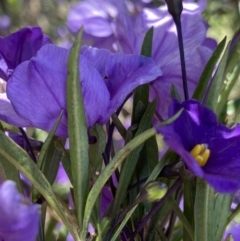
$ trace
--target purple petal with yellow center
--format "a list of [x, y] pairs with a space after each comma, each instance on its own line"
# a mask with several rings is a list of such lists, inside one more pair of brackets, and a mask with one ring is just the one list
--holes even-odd
[[[233, 193], [240, 188], [240, 178], [239, 174], [240, 170], [240, 154], [239, 150], [240, 142], [240, 124], [231, 129], [217, 122], [216, 115], [209, 109], [205, 107], [195, 100], [184, 101], [181, 105], [178, 101], [174, 100], [170, 110], [170, 116], [176, 113], [183, 107], [183, 111], [179, 118], [171, 124], [167, 126], [158, 127], [158, 132], [163, 135], [165, 141], [168, 146], [181, 156], [189, 170], [195, 175], [204, 179], [219, 192], [226, 193]], [[204, 144], [209, 151], [210, 149], [210, 155], [205, 165], [201, 166], [197, 163], [194, 157], [190, 153], [193, 148], [199, 144]]]

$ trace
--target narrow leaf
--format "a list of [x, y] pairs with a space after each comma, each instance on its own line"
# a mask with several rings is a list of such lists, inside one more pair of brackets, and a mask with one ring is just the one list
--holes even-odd
[[86, 229], [89, 222], [91, 213], [93, 209], [95, 203], [103, 187], [114, 171], [122, 164], [125, 159], [131, 152], [145, 141], [156, 134], [156, 129], [152, 128], [139, 135], [131, 141], [122, 149], [117, 153], [113, 159], [105, 168], [99, 176], [89, 193], [86, 203], [84, 219], [83, 225], [83, 229]]
[[74, 202], [77, 215], [78, 225], [79, 223], [81, 239], [85, 241], [87, 229], [84, 230], [82, 229], [83, 225], [84, 209], [89, 188], [89, 172], [88, 143], [87, 127], [86, 123], [84, 105], [81, 85], [80, 82], [80, 68], [79, 68], [81, 41], [83, 29], [81, 28], [74, 43], [69, 56], [68, 65], [68, 71], [69, 73], [67, 83], [67, 96], [68, 118], [68, 127], [70, 147], [70, 154], [74, 193]]
[[[139, 101], [140, 101], [144, 104], [145, 108], [147, 108], [149, 99], [149, 84], [145, 84], [140, 86], [134, 91], [133, 108], [132, 122], [133, 124], [135, 123], [139, 120], [136, 119], [135, 112], [137, 115], [135, 108]], [[154, 29], [152, 26], [146, 33], [144, 38], [141, 51], [141, 55], [143, 55], [147, 57], [151, 57], [152, 55], [152, 42]]]
[[2, 155], [0, 155], [0, 180], [4, 181], [7, 180], [11, 180], [15, 182], [16, 182], [18, 190], [21, 192], [23, 191], [22, 188], [21, 182], [19, 177], [19, 173], [15, 166], [10, 162]]
[[[164, 156], [161, 161], [159, 161], [157, 165], [156, 165], [154, 169], [149, 176], [144, 185], [151, 181], [154, 181], [162, 170], [166, 164], [168, 160], [169, 154], [169, 152], [167, 152]], [[125, 217], [121, 222], [119, 227], [118, 227], [113, 236], [111, 239], [111, 241], [115, 241], [119, 235], [123, 228], [126, 224], [130, 217], [131, 217], [135, 210], [138, 206], [138, 204], [130, 210]]]
[[212, 198], [213, 190], [213, 189], [209, 187], [209, 186], [203, 179], [197, 178], [196, 192], [194, 208], [194, 221], [195, 225], [194, 236], [194, 241], [200, 241], [204, 240], [206, 241], [210, 241], [214, 240], [213, 237], [214, 232], [213, 225], [213, 206], [212, 207], [210, 211], [211, 201], [213, 205], [213, 202]]
[[[155, 127], [150, 129], [137, 136], [132, 140], [116, 154], [112, 161], [108, 164], [99, 176], [96, 182], [91, 189], [87, 198], [84, 216], [83, 226], [83, 230], [87, 229], [88, 224], [90, 219], [91, 213], [95, 203], [103, 187], [114, 171], [123, 163], [126, 158], [132, 151], [151, 137], [155, 135], [156, 133]], [[170, 124], [178, 118], [181, 114], [183, 110], [182, 108], [180, 111], [179, 111], [173, 116], [167, 120], [161, 123], [159, 126], [162, 126]]]
[[194, 241], [194, 236], [192, 228], [190, 224], [179, 207], [179, 206], [176, 202], [171, 196], [167, 201], [170, 206], [176, 214], [182, 223], [185, 229], [187, 230], [188, 234], [192, 241]]
[[224, 78], [225, 69], [227, 64], [228, 57], [230, 45], [230, 42], [229, 42], [227, 47], [222, 58], [220, 62], [217, 70], [214, 76], [211, 84], [208, 91], [206, 101], [206, 106], [210, 108], [214, 111], [216, 111], [217, 107], [218, 100], [220, 93], [222, 89]]
[[62, 111], [55, 124], [51, 131], [48, 135], [42, 147], [38, 157], [37, 164], [40, 169], [43, 165], [44, 158], [46, 154], [49, 149], [50, 144], [53, 142], [54, 135], [62, 118], [64, 112]]
[[228, 216], [231, 211], [232, 195], [222, 194], [218, 194], [217, 198], [216, 196], [214, 215], [214, 219], [216, 223], [216, 229], [215, 236], [214, 236], [216, 240], [221, 240], [222, 237], [226, 229], [226, 227], [228, 223]]
[[141, 50], [141, 55], [143, 55], [147, 57], [151, 57], [152, 55], [152, 43], [154, 31], [154, 29], [152, 26], [146, 33], [144, 38]]
[[193, 99], [202, 100], [204, 95], [205, 94], [208, 83], [212, 75], [214, 69], [224, 49], [226, 42], [226, 36], [219, 44], [213, 53], [205, 67], [201, 75], [198, 86], [196, 88], [193, 95]]
[[30, 158], [28, 154], [22, 149], [18, 146], [2, 132], [0, 130], [0, 154], [3, 156], [9, 161], [21, 172], [31, 181], [34, 186], [42, 195], [48, 203], [57, 214], [65, 225], [76, 241], [80, 241], [77, 231], [77, 227], [73, 225], [66, 214], [69, 211], [61, 205], [51, 187], [51, 186], [45, 177], [41, 172], [37, 166]]
[[[45, 176], [51, 185], [52, 185], [56, 177], [60, 161], [61, 156], [61, 152], [55, 149], [54, 140], [54, 135], [62, 118], [64, 112], [62, 111], [55, 124], [44, 143], [42, 147], [37, 161], [37, 165], [42, 172]], [[40, 195], [35, 188], [32, 188], [32, 202], [36, 202]]]
[[[116, 215], [119, 209], [121, 204], [126, 197], [124, 194], [126, 192], [132, 178], [132, 177], [137, 165], [137, 162], [139, 159], [140, 152], [143, 147], [143, 145], [141, 145], [133, 151], [128, 157], [121, 169], [121, 173], [117, 190], [114, 203], [113, 211], [112, 213], [113, 217]], [[152, 123], [152, 119], [154, 115], [156, 106], [156, 101], [155, 101], [151, 103], [146, 111], [143, 116], [138, 129], [135, 135], [136, 136], [137, 136], [145, 131], [150, 128]]]
[[96, 124], [93, 129], [92, 127], [89, 132], [90, 132], [91, 138], [95, 137], [96, 139], [95, 143], [91, 144], [90, 143], [89, 152], [89, 157], [90, 167], [92, 180], [94, 183], [102, 169], [102, 162], [103, 164], [102, 153], [104, 152], [106, 144], [106, 138], [105, 133], [102, 126], [98, 124]]

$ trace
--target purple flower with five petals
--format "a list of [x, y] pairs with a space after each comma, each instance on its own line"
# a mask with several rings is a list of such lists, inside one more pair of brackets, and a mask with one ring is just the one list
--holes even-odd
[[[17, 67], [7, 84], [7, 95], [18, 115], [31, 124], [28, 125], [50, 131], [63, 109], [65, 112], [56, 134], [64, 137], [68, 137], [67, 122], [66, 91], [67, 71], [67, 65], [69, 50], [58, 47], [52, 44], [44, 45], [38, 52], [37, 56], [32, 58], [30, 61], [26, 61]], [[113, 54], [110, 51], [87, 47], [83, 47], [81, 51], [80, 63], [81, 81], [88, 128], [92, 126], [96, 123], [103, 124], [107, 122], [114, 111], [121, 106], [128, 95], [138, 86], [142, 84], [149, 83], [161, 74], [161, 70], [151, 58], [137, 55]]]
[[240, 125], [238, 125], [234, 128], [231, 129], [217, 122], [217, 117], [211, 110], [205, 107], [195, 100], [184, 101], [181, 105], [178, 101], [174, 100], [169, 112], [170, 116], [176, 114], [183, 107], [183, 111], [179, 118], [169, 125], [160, 127], [157, 128], [158, 132], [163, 135], [165, 141], [168, 146], [180, 155], [189, 170], [195, 175], [206, 180], [216, 191], [224, 193], [233, 193], [240, 188], [240, 178], [239, 174], [240, 170], [240, 154], [239, 150], [240, 144]]
[[0, 204], [1, 202], [0, 209], [0, 240], [9, 241], [17, 241], [21, 240], [28, 241], [32, 241], [36, 240], [37, 235], [39, 226], [39, 216], [38, 209], [39, 209], [38, 205], [27, 204], [22, 195], [17, 191], [16, 184], [11, 181], [5, 181], [0, 188]]

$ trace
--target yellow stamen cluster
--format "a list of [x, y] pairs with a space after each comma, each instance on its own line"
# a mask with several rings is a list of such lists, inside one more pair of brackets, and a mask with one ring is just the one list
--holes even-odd
[[210, 154], [210, 150], [206, 147], [208, 146], [204, 144], [200, 144], [196, 145], [191, 151], [190, 154], [194, 157], [196, 161], [200, 166], [204, 166], [207, 162], [209, 158]]

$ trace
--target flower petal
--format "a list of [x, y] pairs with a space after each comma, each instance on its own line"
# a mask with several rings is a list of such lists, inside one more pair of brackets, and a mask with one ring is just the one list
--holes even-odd
[[[36, 55], [37, 51], [45, 44], [51, 43], [51, 40], [47, 36], [43, 34], [41, 29], [38, 27], [26, 27], [6, 37], [0, 37], [0, 54], [6, 63], [8, 67], [8, 71], [7, 75], [9, 77], [14, 69], [21, 63], [27, 60]], [[6, 79], [3, 76], [7, 74], [1, 68], [0, 74], [1, 73], [0, 77]]]
[[162, 74], [160, 68], [156, 65], [152, 59], [143, 56], [133, 55], [126, 55], [119, 53], [110, 56], [106, 64], [106, 74], [107, 78], [106, 83], [110, 93], [111, 99], [109, 108], [109, 112], [115, 111], [124, 101], [128, 94], [132, 92], [138, 86], [152, 81]]
[[33, 205], [24, 203], [24, 199], [22, 195], [18, 193], [15, 182], [10, 181], [5, 181], [0, 188], [0, 204], [1, 202], [0, 209], [0, 240], [15, 241], [23, 240], [26, 241], [32, 241], [36, 240], [36, 237], [38, 232], [39, 218], [38, 209], [39, 209], [38, 205]]
[[[52, 45], [46, 45], [38, 52], [37, 56], [21, 64], [15, 71], [13, 75], [8, 82], [7, 87], [7, 94], [18, 114], [29, 121], [31, 125], [45, 130], [50, 131], [63, 109], [65, 112], [56, 134], [60, 136], [68, 137], [67, 124], [66, 89], [68, 50]], [[109, 98], [109, 94], [103, 79], [95, 68], [91, 67], [87, 59], [82, 55], [80, 64], [81, 70], [81, 80], [88, 126], [91, 126], [103, 118], [106, 114]]]
[[20, 127], [25, 127], [30, 126], [30, 122], [25, 119], [20, 117], [15, 111], [11, 103], [7, 97], [6, 93], [0, 93], [0, 119], [5, 122], [12, 125]]

